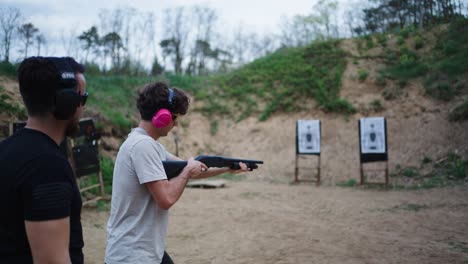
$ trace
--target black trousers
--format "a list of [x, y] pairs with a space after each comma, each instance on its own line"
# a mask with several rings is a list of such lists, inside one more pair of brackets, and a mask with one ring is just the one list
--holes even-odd
[[163, 258], [161, 264], [174, 264], [174, 263], [171, 258], [167, 253], [165, 250], [164, 253]]
[[174, 264], [174, 263], [171, 258], [167, 253], [165, 250], [164, 253], [163, 258], [161, 264]]

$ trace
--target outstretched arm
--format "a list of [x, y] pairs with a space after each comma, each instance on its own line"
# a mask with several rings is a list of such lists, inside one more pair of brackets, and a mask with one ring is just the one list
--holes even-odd
[[204, 171], [208, 169], [205, 164], [202, 163], [191, 158], [178, 177], [176, 177], [170, 180], [162, 180], [149, 182], [145, 183], [146, 186], [151, 193], [154, 200], [160, 208], [167, 210], [174, 205], [181, 196], [184, 190], [188, 180], [192, 177], [196, 177]]
[[214, 167], [210, 168], [206, 171], [201, 173], [196, 176], [193, 176], [192, 179], [200, 179], [207, 178], [219, 175], [224, 173], [228, 173], [235, 174], [244, 172], [249, 171], [249, 170], [246, 164], [241, 162], [239, 163], [240, 169], [231, 169], [227, 167], [219, 168]]

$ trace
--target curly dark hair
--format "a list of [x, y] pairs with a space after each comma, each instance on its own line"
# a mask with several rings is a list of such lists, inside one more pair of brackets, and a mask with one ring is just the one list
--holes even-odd
[[190, 102], [190, 100], [186, 94], [182, 90], [172, 87], [174, 95], [171, 105], [169, 102], [169, 87], [167, 83], [163, 82], [153, 82], [146, 85], [138, 91], [137, 106], [139, 110], [141, 118], [146, 121], [150, 121], [157, 111], [163, 108], [168, 109], [172, 114], [185, 115], [187, 112]]
[[[47, 57], [41, 57], [30, 57], [23, 60], [18, 69], [18, 74], [17, 76], [19, 84], [20, 92], [29, 115], [41, 115], [53, 111], [55, 104], [55, 93], [57, 89], [58, 75], [59, 74], [53, 62]], [[66, 57], [65, 59], [75, 72], [84, 73], [84, 66], [80, 64], [70, 57]]]

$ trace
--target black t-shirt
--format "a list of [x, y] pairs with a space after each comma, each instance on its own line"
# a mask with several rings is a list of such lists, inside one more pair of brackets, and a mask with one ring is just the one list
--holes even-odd
[[82, 202], [72, 169], [68, 161], [60, 151], [56, 143], [44, 133], [35, 130], [24, 128], [0, 143], [0, 210], [1, 214], [0, 221], [0, 263], [32, 263], [32, 257], [25, 229], [25, 221], [44, 221], [70, 217], [70, 256], [73, 264], [84, 263], [82, 250], [83, 246], [82, 228], [80, 218]]

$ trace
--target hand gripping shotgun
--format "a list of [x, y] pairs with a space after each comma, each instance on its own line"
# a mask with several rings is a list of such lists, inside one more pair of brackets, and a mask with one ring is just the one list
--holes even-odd
[[[258, 164], [263, 164], [263, 161], [259, 160], [248, 160], [232, 158], [228, 158], [219, 156], [212, 156], [202, 155], [195, 158], [195, 160], [199, 161], [203, 163], [208, 167], [228, 167], [232, 169], [240, 169], [239, 162], [245, 163], [250, 171], [258, 168]], [[187, 161], [162, 161], [168, 179], [171, 179], [179, 175], [187, 164]]]

